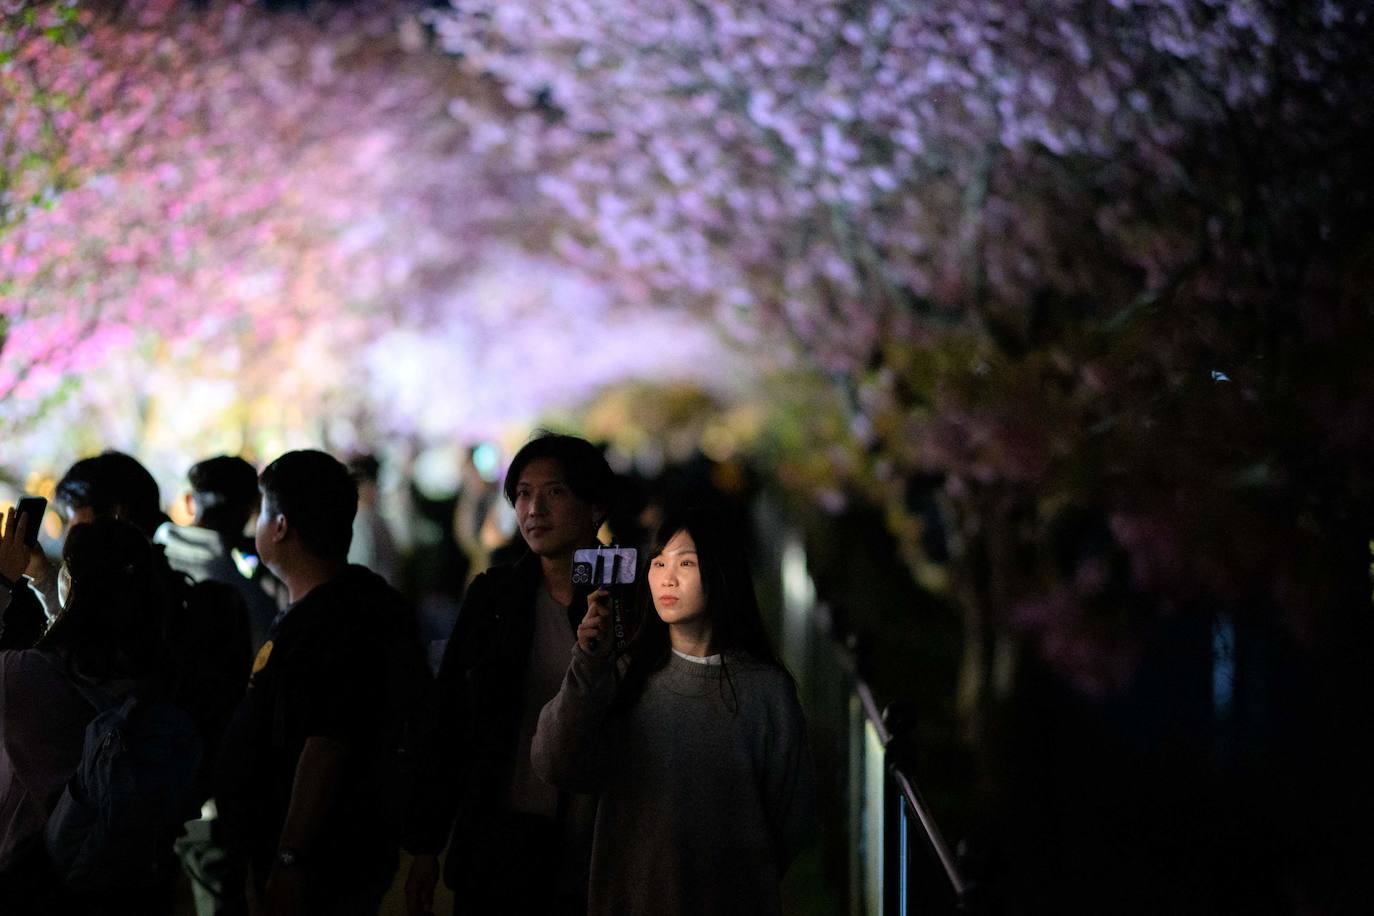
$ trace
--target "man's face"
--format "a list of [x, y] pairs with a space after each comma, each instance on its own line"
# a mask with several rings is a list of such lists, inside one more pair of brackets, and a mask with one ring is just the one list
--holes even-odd
[[261, 501], [254, 531], [255, 548], [258, 554], [260, 562], [267, 566], [275, 572], [274, 559], [276, 555], [277, 541], [275, 537], [276, 517], [271, 511], [267, 497], [263, 494]]
[[521, 472], [516, 486], [514, 508], [521, 531], [532, 552], [544, 558], [570, 557], [572, 552], [595, 538], [597, 521], [597, 507], [575, 495], [568, 485], [561, 466], [554, 459], [540, 458], [529, 462]]

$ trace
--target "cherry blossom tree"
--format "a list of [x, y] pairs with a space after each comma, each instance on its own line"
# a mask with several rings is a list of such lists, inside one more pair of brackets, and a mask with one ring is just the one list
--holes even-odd
[[[1270, 603], [1296, 634], [1315, 630], [1335, 597], [1298, 584], [1315, 578], [1365, 591], [1366, 534], [1355, 520], [1368, 500], [1369, 383], [1356, 371], [1370, 318], [1359, 265], [1370, 193], [1360, 158], [1370, 131], [1367, 8], [1329, 1], [1301, 10], [1260, 2], [901, 3], [619, 3], [561, 0], [514, 4], [459, 0], [422, 18], [448, 56], [428, 52], [415, 6], [343, 5], [272, 16], [253, 3], [144, 0], [107, 7], [21, 3], [5, 22], [7, 197], [0, 252], [5, 327], [0, 353], [5, 435], [33, 426], [104, 371], [141, 391], [142, 414], [168, 413], [147, 398], [150, 377], [175, 394], [189, 375], [221, 386], [237, 425], [282, 443], [316, 415], [385, 416], [404, 378], [439, 386], [421, 406], [427, 432], [467, 423], [461, 410], [439, 410], [447, 340], [470, 354], [518, 329], [551, 328], [572, 349], [575, 329], [625, 312], [712, 320], [768, 364], [823, 380], [830, 414], [813, 398], [797, 410], [813, 444], [781, 470], [829, 504], [856, 498], [881, 505], [917, 579], [957, 599], [970, 639], [962, 693], [971, 723], [997, 694], [993, 668], [1027, 635], [1086, 689], [1103, 693], [1130, 675], [1136, 623], [1178, 606]], [[1096, 554], [1063, 566], [1053, 548], [1061, 516], [1091, 506], [1148, 601], [1123, 625], [1102, 624]], [[486, 278], [528, 275], [569, 309], [548, 321], [482, 289]], [[654, 335], [639, 324], [615, 338], [636, 355]], [[610, 376], [599, 366], [561, 391], [588, 393]], [[1233, 518], [1253, 518], [1242, 546]]]
[[[497, 147], [545, 162], [539, 188], [565, 212], [563, 254], [646, 301], [683, 303], [707, 311], [744, 342], [791, 341], [790, 364], [827, 377], [838, 420], [812, 427], [822, 445], [804, 458], [818, 494], [844, 490], [884, 506], [916, 576], [965, 608], [968, 650], [961, 695], [973, 731], [1010, 680], [1000, 676], [1026, 634], [1085, 691], [1108, 693], [1131, 676], [1140, 623], [1179, 607], [1272, 609], [1307, 644], [1352, 598], [1367, 603], [1369, 474], [1371, 386], [1359, 352], [1371, 322], [1358, 251], [1367, 245], [1371, 185], [1360, 162], [1371, 133], [1370, 12], [1366, 4], [1327, 2], [1297, 9], [1279, 3], [1190, 0], [1012, 3], [668, 2], [650, 5], [568, 0], [516, 4], [458, 0], [431, 21], [442, 45], [529, 117], [490, 131]], [[1088, 506], [1101, 515], [1109, 554], [1120, 553], [1136, 592], [1151, 595], [1123, 618], [1106, 608], [1101, 550], [1057, 564], [1059, 519]], [[922, 503], [939, 505], [950, 562], [932, 558]]]
[[[538, 162], [494, 150], [489, 134], [518, 113], [454, 67], [451, 57], [425, 50], [413, 7], [403, 2], [272, 14], [247, 1], [197, 4], [144, 0], [59, 18], [67, 33], [33, 32], [66, 7], [38, 7], [34, 27], [6, 27], [36, 71], [60, 82], [27, 92], [26, 117], [41, 111], [58, 123], [50, 139], [52, 199], [15, 214], [0, 237], [6, 332], [0, 344], [0, 432], [30, 455], [61, 464], [65, 452], [118, 443], [146, 454], [167, 476], [178, 475], [189, 450], [212, 440], [224, 448], [269, 451], [300, 440], [317, 442], [334, 417], [358, 427], [347, 435], [492, 435], [498, 422], [525, 423], [543, 406], [584, 397], [609, 378], [644, 364], [643, 336], [661, 331], [615, 317], [617, 301], [585, 291], [574, 270], [544, 253], [550, 205], [534, 191]], [[554, 340], [567, 351], [558, 370], [493, 363], [482, 355], [515, 334], [546, 351]], [[423, 345], [398, 358], [397, 340], [463, 342], [460, 353]], [[686, 338], [697, 341], [686, 368], [704, 367], [701, 321], [690, 320]], [[426, 383], [399, 399], [394, 384], [403, 375]], [[483, 400], [486, 387], [500, 391], [501, 410]], [[585, 356], [574, 353], [580, 336], [587, 340]]]

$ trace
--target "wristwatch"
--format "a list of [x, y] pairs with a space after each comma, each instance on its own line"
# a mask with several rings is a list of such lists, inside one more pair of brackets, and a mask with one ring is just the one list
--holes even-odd
[[297, 850], [289, 847], [282, 847], [278, 849], [276, 856], [276, 866], [285, 868], [294, 867], [300, 864], [301, 856]]

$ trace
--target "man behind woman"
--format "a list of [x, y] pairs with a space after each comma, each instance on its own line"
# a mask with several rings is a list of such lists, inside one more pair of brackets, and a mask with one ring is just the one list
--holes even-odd
[[[617, 496], [615, 479], [596, 448], [575, 437], [542, 435], [517, 452], [505, 482], [530, 553], [512, 567], [495, 567], [473, 581], [439, 675], [445, 747], [428, 793], [437, 800], [428, 846], [437, 853], [456, 814], [445, 877], [455, 892], [454, 912], [657, 914], [780, 912], [779, 882], [814, 820], [813, 777], [796, 690], [768, 644], [741, 543], [718, 515], [698, 509], [664, 523], [639, 597], [644, 623], [623, 657], [615, 660], [605, 593], [572, 589], [572, 552], [597, 543], [597, 530]], [[432, 856], [418, 857], [407, 886], [411, 914], [425, 913], [431, 905], [437, 864]]]

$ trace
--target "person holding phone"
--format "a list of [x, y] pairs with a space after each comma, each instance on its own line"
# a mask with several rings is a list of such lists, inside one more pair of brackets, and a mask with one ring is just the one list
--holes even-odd
[[[86, 914], [161, 914], [173, 909], [176, 868], [172, 847], [174, 824], [168, 828], [164, 857], [142, 874], [126, 876], [124, 885], [75, 894], [64, 886], [45, 847], [44, 830], [82, 756], [86, 728], [98, 712], [89, 695], [97, 692], [119, 702], [135, 689], [146, 699], [167, 696], [175, 665], [162, 635], [173, 604], [161, 578], [154, 574], [155, 554], [142, 533], [132, 524], [108, 517], [73, 528], [64, 543], [60, 611], [34, 648], [0, 652], [0, 911], [8, 916]], [[18, 565], [26, 526], [10, 511], [0, 543], [0, 567], [7, 576]]]
[[8, 509], [0, 534], [0, 649], [20, 649], [32, 647], [48, 624], [44, 604], [24, 581], [27, 577], [35, 587], [46, 586], [53, 594], [48, 597], [48, 602], [56, 605], [56, 576], [37, 544], [47, 501], [39, 497], [24, 497], [17, 506]]
[[531, 755], [537, 774], [566, 791], [599, 793], [590, 876], [589, 913], [623, 916], [693, 914], [780, 914], [779, 882], [815, 823], [814, 780], [803, 717], [792, 680], [772, 650], [761, 619], [743, 547], [720, 515], [702, 508], [666, 517], [650, 555], [640, 601], [653, 603], [623, 661], [614, 661], [606, 590], [591, 593], [562, 688], [540, 713]]

